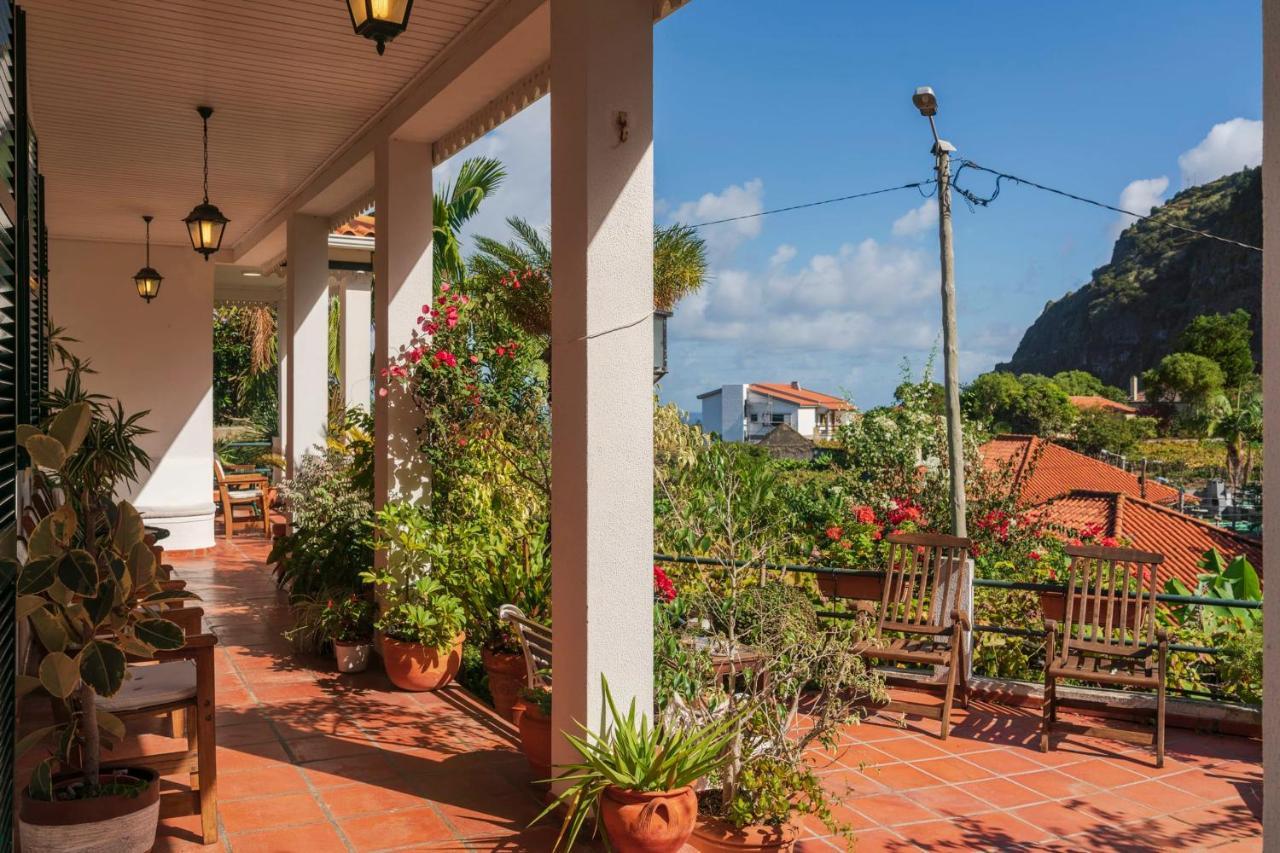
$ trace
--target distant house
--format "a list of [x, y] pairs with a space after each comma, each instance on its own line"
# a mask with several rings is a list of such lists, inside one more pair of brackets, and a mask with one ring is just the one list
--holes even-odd
[[718, 434], [724, 441], [760, 441], [776, 427], [785, 424], [801, 436], [810, 440], [833, 438], [838, 427], [848, 421], [857, 410], [854, 406], [841, 398], [803, 388], [795, 381], [788, 384], [766, 383], [727, 385], [699, 395], [702, 405], [701, 425], [704, 432]]
[[1261, 541], [1216, 526], [1168, 507], [1118, 492], [1075, 489], [1039, 505], [1044, 520], [1066, 537], [1089, 526], [1100, 529], [1099, 537], [1114, 537], [1134, 548], [1164, 555], [1165, 559], [1160, 571], [1162, 579], [1177, 577], [1191, 589], [1195, 589], [1201, 569], [1197, 565], [1206, 551], [1214, 549], [1228, 559], [1244, 555], [1261, 575], [1263, 567]]
[[1082, 411], [1100, 410], [1122, 415], [1126, 418], [1131, 418], [1138, 415], [1139, 411], [1136, 407], [1104, 397], [1096, 395], [1071, 395], [1069, 400], [1076, 409]]
[[1194, 495], [1181, 493], [1168, 485], [1132, 474], [1119, 468], [1036, 436], [1001, 434], [979, 448], [987, 470], [1010, 469], [1013, 479], [1011, 487], [1018, 490], [1021, 498], [1028, 504], [1037, 504], [1076, 490], [1113, 492], [1167, 506], [1178, 506], [1180, 499], [1191, 504], [1199, 501]]

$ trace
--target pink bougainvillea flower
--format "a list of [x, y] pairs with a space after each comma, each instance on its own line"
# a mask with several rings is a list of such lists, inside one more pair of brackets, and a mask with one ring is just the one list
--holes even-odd
[[442, 283], [440, 288], [442, 292], [447, 292], [451, 289], [451, 285], [447, 281]]
[[505, 355], [506, 349], [502, 346], [498, 346], [496, 349], [496, 354], [501, 357]]
[[674, 600], [677, 596], [676, 588], [665, 572], [658, 564], [653, 565], [653, 575], [655, 599], [659, 601], [668, 603]]
[[468, 359], [474, 364], [479, 363], [480, 359], [478, 355], [472, 354]]
[[378, 395], [381, 397], [386, 397], [388, 394], [388, 389], [385, 387], [380, 387], [378, 390]]

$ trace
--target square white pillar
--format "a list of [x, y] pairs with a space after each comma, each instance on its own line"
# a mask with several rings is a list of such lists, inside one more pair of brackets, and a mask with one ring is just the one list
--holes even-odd
[[288, 420], [289, 350], [290, 328], [287, 293], [276, 303], [277, 341], [278, 424], [279, 452], [286, 461], [291, 458], [288, 443]]
[[[652, 506], [653, 256], [652, 51], [653, 3], [649, 0], [551, 0], [552, 93], [551, 124], [553, 269], [552, 332], [552, 542], [555, 682], [554, 731], [577, 731], [577, 724], [599, 725], [601, 709], [600, 679], [603, 672], [617, 701], [625, 708], [634, 696], [641, 713], [652, 713]], [[552, 754], [556, 764], [577, 759], [570, 744], [556, 736]]]
[[[433, 215], [432, 148], [430, 144], [390, 140], [375, 148], [375, 320], [374, 369], [380, 373], [392, 356], [404, 350], [414, 334], [421, 307], [432, 299], [432, 219]], [[375, 397], [375, 508], [391, 501], [420, 501], [427, 495], [429, 471], [419, 450], [415, 428], [421, 420], [408, 394], [380, 379]]]
[[289, 333], [287, 344], [286, 444], [291, 477], [307, 451], [325, 440], [328, 421], [328, 221], [321, 217], [295, 215], [288, 218], [287, 229], [286, 327]]
[[[1262, 346], [1264, 418], [1264, 434], [1271, 436], [1264, 444], [1264, 463], [1273, 473], [1280, 469], [1280, 387], [1280, 5], [1269, 0], [1263, 3], [1263, 115], [1264, 139], [1263, 162], [1263, 229]], [[1275, 709], [1280, 708], [1280, 623], [1280, 594], [1264, 599], [1264, 707], [1272, 709], [1263, 716], [1264, 784], [1263, 805], [1264, 838], [1273, 839], [1264, 846], [1270, 850], [1280, 844], [1280, 715]], [[1280, 529], [1280, 479], [1273, 476], [1264, 481], [1264, 528], [1274, 531]], [[1280, 550], [1273, 547], [1266, 550], [1261, 575], [1275, 577], [1280, 573]]]
[[372, 349], [371, 336], [372, 326], [371, 277], [365, 273], [348, 273], [339, 286], [339, 307], [341, 320], [340, 363], [345, 408], [359, 407], [370, 411], [372, 388], [371, 359]]

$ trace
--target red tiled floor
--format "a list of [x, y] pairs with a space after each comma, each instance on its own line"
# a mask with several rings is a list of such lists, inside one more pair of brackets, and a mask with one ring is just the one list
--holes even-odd
[[[165, 819], [154, 849], [160, 853], [200, 850], [209, 853], [326, 853], [330, 851], [550, 851], [557, 828], [527, 825], [544, 802], [515, 746], [514, 730], [458, 688], [427, 695], [395, 691], [380, 672], [338, 676], [326, 660], [296, 657], [280, 635], [288, 616], [265, 564], [266, 541], [240, 538], [202, 557], [172, 560], [191, 589], [202, 596], [208, 624], [218, 636], [219, 844], [200, 846], [198, 817]], [[1170, 730], [1166, 768], [1155, 770], [1149, 750], [1082, 738], [1064, 738], [1048, 754], [1040, 753], [1037, 713], [975, 701], [970, 711], [956, 710], [949, 740], [938, 739], [938, 722], [880, 715], [845, 730], [838, 749], [816, 757], [824, 785], [839, 802], [834, 811], [854, 832], [859, 853], [1023, 849], [1261, 849], [1261, 762], [1259, 741]], [[844, 850], [845, 842], [815, 820], [804, 820], [800, 851]], [[144, 732], [129, 739], [137, 749], [156, 749], [165, 739]]]

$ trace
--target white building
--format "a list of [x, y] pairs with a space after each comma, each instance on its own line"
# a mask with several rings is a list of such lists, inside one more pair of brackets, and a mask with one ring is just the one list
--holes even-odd
[[806, 438], [819, 440], [833, 437], [837, 428], [848, 420], [857, 409], [844, 399], [802, 388], [794, 381], [786, 384], [762, 383], [728, 385], [699, 395], [702, 405], [702, 428], [705, 432], [718, 434], [724, 441], [758, 441], [780, 424], [786, 424]]

